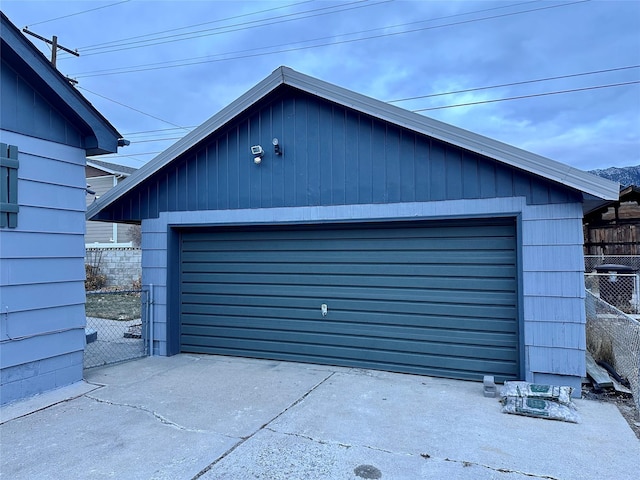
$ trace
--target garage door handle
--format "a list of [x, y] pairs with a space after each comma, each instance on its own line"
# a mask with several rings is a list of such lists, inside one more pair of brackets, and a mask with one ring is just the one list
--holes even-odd
[[322, 304], [321, 307], [322, 317], [326, 316], [328, 312], [328, 308], [327, 304]]

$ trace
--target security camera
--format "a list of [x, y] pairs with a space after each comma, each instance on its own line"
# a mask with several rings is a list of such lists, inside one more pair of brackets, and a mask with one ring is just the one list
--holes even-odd
[[264, 151], [262, 147], [259, 145], [255, 145], [257, 146], [251, 146], [251, 153], [256, 156], [260, 156], [264, 155]]

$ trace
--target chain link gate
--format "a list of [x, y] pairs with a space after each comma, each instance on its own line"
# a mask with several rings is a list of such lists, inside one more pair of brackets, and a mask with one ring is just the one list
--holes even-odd
[[149, 289], [144, 288], [139, 290], [91, 291], [86, 293], [86, 342], [84, 356], [84, 368], [88, 368], [111, 364], [148, 355], [149, 322], [150, 314], [151, 297]]

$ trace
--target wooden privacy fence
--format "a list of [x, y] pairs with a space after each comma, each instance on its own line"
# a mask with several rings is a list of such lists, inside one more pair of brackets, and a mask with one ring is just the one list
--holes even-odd
[[585, 226], [585, 255], [640, 255], [640, 227], [634, 224], [625, 224], [621, 225], [595, 226]]

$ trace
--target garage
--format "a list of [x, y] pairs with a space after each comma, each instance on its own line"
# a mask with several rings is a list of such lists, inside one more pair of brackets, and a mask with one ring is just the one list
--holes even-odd
[[330, 364], [476, 380], [489, 373], [501, 379], [515, 379], [520, 375], [517, 300], [515, 222], [513, 218], [496, 221], [468, 220], [461, 222], [388, 222], [384, 224], [245, 228], [186, 231], [182, 233], [180, 271], [180, 348], [182, 352], [220, 354]]
[[339, 365], [474, 380], [493, 374], [497, 381], [516, 379], [535, 383], [572, 386], [578, 393], [585, 370], [585, 307], [582, 215], [618, 198], [618, 185], [561, 163], [363, 95], [282, 66], [88, 207], [87, 219], [142, 224], [142, 285], [154, 294], [148, 314], [149, 350], [153, 356], [196, 352]]

